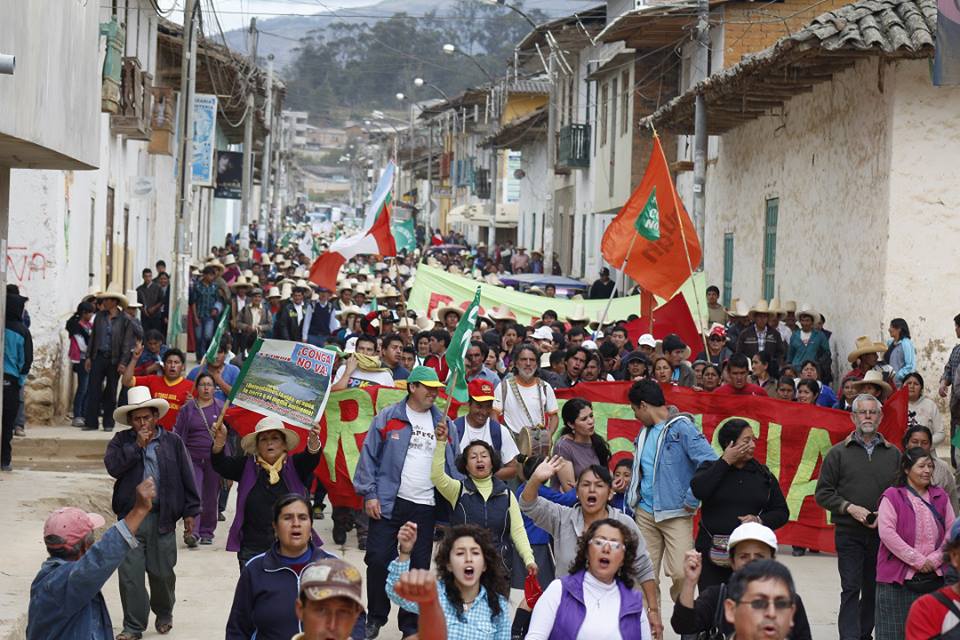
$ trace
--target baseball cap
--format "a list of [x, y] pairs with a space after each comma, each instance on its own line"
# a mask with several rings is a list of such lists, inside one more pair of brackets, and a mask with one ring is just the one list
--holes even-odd
[[759, 523], [753, 522], [748, 522], [740, 525], [734, 529], [730, 535], [728, 542], [728, 550], [732, 551], [736, 545], [743, 541], [750, 540], [758, 541], [770, 547], [776, 553], [778, 546], [778, 541], [776, 535], [773, 530]]
[[489, 381], [479, 378], [477, 378], [468, 383], [468, 392], [471, 399], [477, 402], [483, 402], [492, 401], [495, 399], [493, 386]]
[[365, 609], [362, 599], [362, 578], [358, 570], [350, 564], [338, 558], [326, 558], [307, 565], [301, 574], [300, 583], [300, 593], [310, 600], [319, 601], [337, 597], [343, 597], [355, 602]]
[[547, 340], [554, 341], [554, 336], [553, 332], [548, 326], [541, 326], [534, 331], [532, 335], [532, 339], [537, 340]]
[[589, 351], [598, 351], [598, 346], [596, 342], [592, 340], [586, 340], [580, 345], [585, 349]]
[[724, 326], [718, 323], [713, 323], [709, 329], [708, 337], [715, 337], [726, 338], [726, 330]]
[[638, 346], [646, 346], [652, 348], [656, 348], [656, 341], [654, 337], [649, 333], [644, 333], [638, 340]]
[[664, 338], [662, 346], [664, 353], [668, 353], [675, 350], [681, 349], [685, 349], [687, 345], [683, 341], [677, 334], [669, 334]]
[[407, 379], [407, 384], [419, 383], [429, 387], [439, 388], [445, 386], [438, 378], [436, 371], [430, 367], [420, 365], [413, 368]]
[[65, 507], [53, 511], [45, 521], [43, 533], [44, 537], [57, 536], [64, 541], [63, 546], [70, 547], [87, 537], [92, 531], [105, 525], [105, 519], [97, 513], [88, 513], [78, 508], [72, 507]]

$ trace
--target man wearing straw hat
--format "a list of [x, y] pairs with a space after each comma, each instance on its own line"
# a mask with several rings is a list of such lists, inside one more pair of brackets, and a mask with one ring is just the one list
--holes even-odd
[[224, 294], [224, 288], [218, 287], [216, 283], [218, 267], [213, 264], [209, 264], [203, 268], [201, 278], [190, 288], [189, 303], [190, 315], [194, 319], [195, 327], [195, 344], [197, 360], [200, 361], [207, 350], [215, 332], [220, 315], [227, 304], [228, 296]]
[[84, 430], [98, 430], [99, 416], [103, 413], [103, 431], [112, 431], [114, 424], [112, 416], [116, 401], [118, 382], [130, 360], [136, 339], [134, 323], [122, 310], [129, 301], [116, 290], [98, 293], [97, 300], [102, 309], [94, 317], [85, 366], [89, 374]]
[[[156, 630], [163, 635], [172, 629], [176, 579], [174, 568], [177, 559], [176, 526], [178, 520], [183, 519], [185, 536], [192, 533], [195, 517], [200, 513], [200, 500], [188, 451], [179, 437], [158, 427], [158, 422], [170, 407], [164, 399], [151, 397], [150, 390], [145, 387], [131, 387], [128, 393], [129, 403], [113, 412], [113, 421], [132, 428], [115, 433], [103, 458], [106, 469], [115, 480], [112, 507], [118, 518], [123, 520], [134, 507], [136, 500], [136, 488], [144, 479], [153, 478], [158, 498], [136, 533], [138, 545], [127, 554], [119, 569], [119, 586], [124, 615], [122, 632], [116, 640], [138, 640], [146, 629], [150, 610], [154, 612]], [[144, 583], [145, 577], [149, 578], [150, 594]]]

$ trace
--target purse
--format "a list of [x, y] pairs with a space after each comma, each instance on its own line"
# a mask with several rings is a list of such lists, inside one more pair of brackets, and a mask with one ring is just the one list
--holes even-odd
[[710, 562], [717, 566], [727, 568], [731, 567], [729, 551], [729, 541], [730, 535], [711, 535], [711, 541], [709, 553], [709, 558]]
[[933, 572], [921, 573], [916, 574], [911, 578], [904, 581], [904, 585], [909, 591], [919, 594], [926, 594], [937, 590], [944, 586], [944, 578]]
[[726, 597], [727, 587], [726, 583], [720, 586], [719, 595], [715, 611], [713, 623], [711, 627], [696, 634], [696, 640], [725, 640], [726, 636], [722, 631], [722, 625], [724, 618], [724, 601]]

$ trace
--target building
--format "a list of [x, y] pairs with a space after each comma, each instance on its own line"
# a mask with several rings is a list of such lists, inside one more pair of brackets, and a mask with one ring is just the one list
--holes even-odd
[[720, 138], [716, 162], [708, 167], [705, 269], [710, 279], [730, 288], [735, 296], [747, 301], [777, 297], [808, 303], [822, 313], [833, 331], [841, 363], [858, 335], [884, 338], [890, 319], [901, 316], [908, 321], [928, 388], [933, 388], [955, 339], [952, 320], [958, 311], [955, 300], [942, 292], [954, 290], [960, 272], [950, 258], [960, 234], [954, 214], [960, 207], [960, 187], [954, 177], [960, 152], [960, 88], [932, 87], [928, 63], [934, 52], [937, 8], [934, 0], [862, 0], [824, 14], [790, 36], [711, 77], [664, 106], [649, 119], [659, 128], [682, 134], [692, 132], [695, 90], [705, 93], [709, 131]]

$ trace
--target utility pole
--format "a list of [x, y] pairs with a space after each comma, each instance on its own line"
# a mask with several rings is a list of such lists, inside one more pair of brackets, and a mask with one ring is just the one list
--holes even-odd
[[547, 158], [547, 203], [544, 217], [543, 234], [544, 275], [553, 275], [553, 256], [555, 219], [557, 214], [555, 192], [556, 140], [556, 84], [554, 74], [554, 48], [550, 47], [548, 63], [548, 76], [550, 84], [549, 96], [547, 108], [548, 119]]
[[274, 66], [274, 56], [270, 53], [267, 64], [267, 79], [265, 113], [265, 122], [268, 128], [265, 136], [261, 167], [261, 183], [260, 202], [258, 228], [262, 230], [269, 223], [270, 197], [271, 182], [270, 178], [273, 122], [273, 97], [272, 90]]
[[285, 122], [282, 112], [275, 115], [278, 147], [276, 154], [275, 175], [272, 197], [272, 228], [275, 241], [279, 237], [279, 233], [281, 226], [281, 220], [282, 216], [280, 203], [281, 189], [284, 185], [282, 179], [283, 173], [284, 153], [286, 141]]
[[488, 250], [492, 250], [496, 242], [496, 215], [498, 195], [498, 170], [499, 150], [494, 144], [491, 148], [490, 169], [490, 179], [491, 183], [490, 192], [491, 210], [487, 238]]
[[427, 180], [425, 205], [424, 226], [428, 228], [434, 228], [439, 225], [434, 223], [432, 216], [432, 165], [433, 143], [433, 122], [428, 120], [428, 146], [427, 169]]
[[183, 28], [183, 48], [181, 64], [180, 110], [178, 138], [178, 155], [177, 194], [175, 202], [175, 246], [176, 260], [171, 283], [170, 308], [168, 311], [168, 344], [184, 349], [186, 345], [185, 318], [187, 314], [190, 264], [192, 249], [191, 243], [192, 193], [192, 138], [196, 71], [197, 34], [195, 16], [195, 0], [185, 0]]
[[[255, 103], [253, 75], [250, 74], [251, 81], [246, 85], [247, 92], [244, 127], [241, 215], [239, 235], [240, 261], [246, 261], [249, 254], [249, 225], [251, 217], [251, 209], [253, 189], [253, 127]], [[249, 62], [252, 68], [256, 66], [256, 53], [257, 35], [256, 18], [252, 17], [248, 33], [248, 42]]]
[[[697, 93], [695, 100], [694, 167], [693, 203], [694, 219], [698, 237], [702, 242], [705, 237], [705, 188], [708, 142], [705, 99], [702, 93]], [[695, 83], [699, 83], [709, 75], [708, 67], [710, 46], [709, 23], [709, 7], [708, 0], [698, 0], [697, 7], [698, 11], [694, 61]]]

